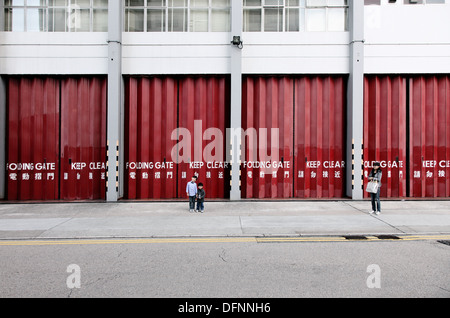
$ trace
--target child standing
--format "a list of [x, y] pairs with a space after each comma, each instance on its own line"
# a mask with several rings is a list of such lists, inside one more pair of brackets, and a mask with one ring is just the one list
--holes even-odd
[[189, 198], [189, 206], [190, 212], [194, 212], [195, 206], [195, 201], [197, 193], [197, 187], [196, 183], [197, 177], [195, 176], [193, 176], [190, 182], [187, 183], [186, 190], [187, 195]]
[[204, 209], [205, 191], [203, 188], [203, 184], [201, 183], [198, 184], [197, 201], [197, 210], [198, 212], [203, 213]]

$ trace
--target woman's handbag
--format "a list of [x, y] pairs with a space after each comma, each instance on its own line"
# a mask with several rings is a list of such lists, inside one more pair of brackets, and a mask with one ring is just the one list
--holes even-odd
[[372, 193], [377, 193], [378, 191], [378, 183], [373, 181], [369, 181], [371, 182], [368, 182], [366, 189], [367, 192]]

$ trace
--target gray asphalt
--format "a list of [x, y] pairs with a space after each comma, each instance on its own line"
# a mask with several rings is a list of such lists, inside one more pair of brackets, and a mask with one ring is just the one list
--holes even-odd
[[[44, 204], [0, 204], [0, 298], [7, 297], [230, 297], [438, 297], [448, 298], [450, 294], [449, 261], [449, 246], [439, 241], [450, 240], [450, 201], [383, 201], [381, 215], [369, 215], [370, 201], [336, 201], [276, 201], [206, 202], [206, 213], [189, 213], [187, 202], [58, 203]], [[69, 288], [67, 282], [72, 264], [80, 268], [81, 288]], [[381, 286], [376, 288], [369, 288], [370, 268], [374, 265], [379, 268]], [[348, 240], [340, 236], [351, 235], [373, 236], [366, 241]], [[402, 238], [398, 240], [375, 239], [379, 234], [393, 234]]]
[[[346, 297], [358, 298], [401, 297], [450, 297], [450, 277], [448, 270], [450, 263], [450, 247], [432, 240], [422, 241], [322, 242], [292, 243], [219, 243], [170, 243], [86, 245], [80, 244], [41, 246], [0, 246], [0, 297], [46, 297], [66, 298], [115, 297], [220, 298], [251, 298]], [[69, 288], [66, 281], [72, 272], [67, 270], [74, 263], [80, 270], [80, 288]], [[367, 283], [372, 273], [369, 268], [374, 265], [378, 266], [380, 273], [380, 285], [374, 288]], [[154, 308], [159, 302], [153, 302], [150, 307]], [[295, 301], [290, 306], [298, 308]]]

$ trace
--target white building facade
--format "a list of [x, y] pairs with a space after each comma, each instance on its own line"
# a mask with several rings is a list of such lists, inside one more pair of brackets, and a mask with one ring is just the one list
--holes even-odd
[[[373, 161], [381, 161], [384, 173], [381, 195], [392, 198], [425, 197], [450, 197], [450, 21], [450, 0], [162, 0], [3, 0], [0, 16], [0, 147], [0, 198], [7, 200], [63, 200], [176, 199], [185, 197], [185, 185], [193, 174], [198, 175], [211, 199], [313, 198], [324, 199], [349, 197], [358, 200], [368, 196], [363, 189]], [[193, 135], [190, 144], [182, 144], [184, 127]], [[209, 136], [210, 129], [218, 129], [223, 137], [220, 144], [218, 135]], [[253, 128], [257, 145], [252, 148]]]

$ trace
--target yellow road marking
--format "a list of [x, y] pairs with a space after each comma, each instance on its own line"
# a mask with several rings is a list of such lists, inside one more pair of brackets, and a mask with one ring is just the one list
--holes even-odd
[[398, 237], [402, 240], [407, 240], [411, 241], [416, 240], [450, 240], [450, 235], [412, 235], [410, 236], [400, 236]]
[[34, 246], [69, 245], [82, 245], [139, 244], [171, 244], [194, 243], [278, 243], [295, 242], [299, 243], [304, 242], [354, 242], [358, 241], [362, 242], [373, 241], [409, 241], [432, 240], [450, 240], [450, 235], [397, 235], [398, 239], [381, 239], [375, 236], [367, 235], [365, 239], [348, 239], [342, 236], [300, 237], [232, 237], [184, 238], [165, 238], [129, 239], [124, 238], [120, 239], [88, 239], [34, 240], [16, 240], [0, 241], [0, 246]]
[[345, 241], [347, 240], [343, 237], [337, 237], [339, 236], [334, 237], [330, 236], [331, 237], [257, 237], [256, 240], [258, 242], [270, 243], [271, 242], [336, 242]]

